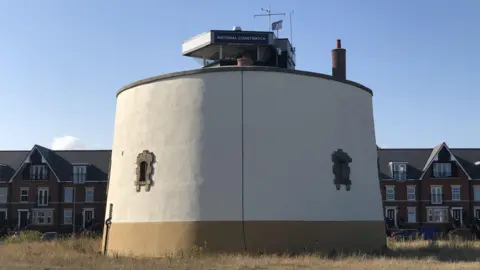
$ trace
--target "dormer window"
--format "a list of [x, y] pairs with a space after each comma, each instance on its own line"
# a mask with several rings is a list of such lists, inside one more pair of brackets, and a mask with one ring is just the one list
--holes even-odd
[[73, 182], [81, 184], [81, 183], [85, 183], [87, 176], [87, 165], [74, 165], [73, 168]]
[[393, 179], [398, 180], [406, 180], [407, 178], [407, 163], [403, 162], [391, 162], [390, 164], [392, 176]]
[[443, 177], [451, 177], [452, 175], [452, 164], [450, 163], [434, 163], [433, 166], [433, 176], [436, 177], [440, 178]]

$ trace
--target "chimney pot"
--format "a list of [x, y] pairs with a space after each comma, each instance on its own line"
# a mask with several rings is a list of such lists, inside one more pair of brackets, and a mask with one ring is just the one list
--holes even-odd
[[339, 38], [336, 43], [336, 47], [337, 49], [341, 48], [341, 41]]

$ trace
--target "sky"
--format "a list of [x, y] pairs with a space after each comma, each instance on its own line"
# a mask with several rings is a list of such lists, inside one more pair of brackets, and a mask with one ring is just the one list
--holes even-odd
[[293, 43], [297, 51], [297, 69], [331, 74], [331, 51], [335, 46], [336, 39], [341, 39], [343, 47], [347, 49], [347, 78], [365, 85], [374, 91], [373, 101], [377, 144], [382, 147], [395, 148], [428, 148], [445, 141], [450, 147], [480, 148], [480, 124], [476, 117], [479, 113], [480, 93], [480, 54], [477, 48], [480, 41], [480, 0], [451, 1], [447, 0], [400, 1], [378, 0], [322, 0], [276, 1], [254, 0], [233, 1], [221, 0], [130, 0], [43, 0], [0, 0], [0, 128], [0, 150], [29, 149], [35, 144], [56, 149], [111, 149], [116, 99], [115, 95], [119, 88], [137, 80], [170, 72], [201, 68], [196, 61], [181, 55], [181, 45], [183, 40], [212, 29], [231, 30], [236, 24], [247, 30], [265, 31], [269, 28], [268, 17], [253, 18], [270, 5], [272, 13], [287, 13], [286, 17], [276, 16], [271, 20], [284, 19], [284, 24], [279, 36], [290, 38], [289, 13], [293, 10], [292, 21]]

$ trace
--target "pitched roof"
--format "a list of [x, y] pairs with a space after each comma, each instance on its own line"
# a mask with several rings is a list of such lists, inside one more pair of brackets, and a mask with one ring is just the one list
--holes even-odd
[[428, 170], [439, 153], [441, 149], [445, 148], [453, 158], [453, 159], [464, 172], [468, 177], [470, 180], [471, 178], [471, 177], [469, 173], [465, 169], [462, 164], [457, 159], [455, 155], [450, 149], [445, 142], [444, 142], [439, 145], [435, 146], [432, 150], [431, 154], [425, 165], [423, 169], [423, 172], [420, 178], [422, 178], [426, 172]]
[[87, 181], [106, 181], [108, 178], [109, 166], [111, 155], [111, 150], [53, 150], [36, 144], [31, 150], [27, 151], [23, 150], [15, 151], [0, 151], [0, 164], [5, 165], [0, 167], [0, 181], [9, 181], [13, 176], [21, 167], [28, 156], [36, 148], [44, 158], [60, 181], [70, 181], [72, 177], [72, 168], [74, 164], [88, 164], [89, 166], [87, 172]]
[[[429, 166], [438, 152], [442, 147], [443, 143], [431, 148], [408, 148], [404, 149], [396, 148], [378, 148], [379, 168], [379, 179], [390, 179], [391, 177], [389, 162], [407, 162], [407, 179], [420, 179], [423, 173]], [[471, 178], [472, 179], [480, 179], [480, 165], [475, 165], [476, 161], [480, 161], [480, 148], [449, 148], [445, 145], [454, 156], [460, 165]]]

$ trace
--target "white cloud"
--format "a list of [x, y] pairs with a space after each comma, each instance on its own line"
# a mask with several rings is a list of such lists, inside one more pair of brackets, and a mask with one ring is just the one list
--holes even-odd
[[85, 147], [81, 141], [77, 138], [76, 137], [67, 135], [68, 136], [56, 137], [54, 138], [52, 144], [51, 149], [54, 150], [81, 150], [85, 149]]

